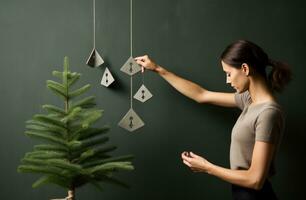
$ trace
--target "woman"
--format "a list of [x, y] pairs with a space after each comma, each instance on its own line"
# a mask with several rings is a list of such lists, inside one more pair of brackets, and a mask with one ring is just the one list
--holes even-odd
[[[210, 91], [201, 87], [194, 83], [179, 77], [153, 62], [148, 56], [143, 56], [135, 58], [137, 63], [147, 69], [156, 72], [177, 90], [186, 96], [200, 103], [208, 103], [220, 106], [231, 107], [237, 107], [243, 110], [241, 114], [232, 130], [230, 153], [230, 169], [224, 168], [211, 163], [204, 158], [192, 152], [183, 152], [181, 155], [183, 163], [195, 172], [204, 172], [222, 179], [232, 184], [232, 189], [233, 199], [237, 200], [248, 199], [268, 199], [272, 200], [277, 198], [268, 179], [275, 173], [274, 168], [274, 161], [281, 139], [284, 128], [284, 121], [282, 111], [274, 96], [274, 92], [280, 92], [290, 80], [291, 74], [287, 65], [283, 63], [269, 59], [266, 53], [257, 45], [249, 41], [243, 40], [239, 40], [228, 46], [221, 55], [221, 62], [223, 69], [226, 74], [226, 83], [229, 83], [237, 91], [234, 93], [223, 93]], [[266, 71], [267, 66], [273, 67], [271, 71], [267, 76]]]

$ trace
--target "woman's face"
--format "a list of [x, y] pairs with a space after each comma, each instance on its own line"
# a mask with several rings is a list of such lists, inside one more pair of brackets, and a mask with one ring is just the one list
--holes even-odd
[[221, 62], [223, 69], [223, 70], [226, 74], [226, 83], [230, 84], [238, 93], [242, 93], [248, 90], [249, 84], [249, 80], [248, 76], [249, 70], [248, 66], [245, 64], [244, 63], [240, 69], [238, 69], [225, 63], [226, 62], [221, 61]]

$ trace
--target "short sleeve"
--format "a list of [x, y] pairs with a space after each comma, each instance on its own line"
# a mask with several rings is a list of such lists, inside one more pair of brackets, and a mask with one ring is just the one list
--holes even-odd
[[255, 124], [255, 140], [258, 141], [262, 141], [272, 143], [278, 143], [279, 140], [283, 131], [284, 123], [282, 114], [280, 110], [273, 108], [268, 108], [261, 112], [258, 117]]
[[251, 99], [250, 95], [248, 91], [241, 93], [236, 92], [234, 96], [236, 104], [238, 107], [239, 108], [242, 110], [243, 110], [245, 106], [249, 105], [251, 103]]

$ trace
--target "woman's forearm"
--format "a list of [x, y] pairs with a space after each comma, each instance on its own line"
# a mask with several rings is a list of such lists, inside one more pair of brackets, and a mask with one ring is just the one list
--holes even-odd
[[200, 96], [207, 90], [196, 84], [188, 80], [182, 78], [178, 76], [173, 73], [168, 71], [162, 67], [161, 66], [157, 66], [155, 69], [156, 72], [163, 78], [172, 86], [178, 91], [184, 95], [198, 102], [200, 102]]
[[251, 188], [256, 190], [261, 188], [265, 180], [264, 176], [256, 166], [251, 167], [247, 170], [234, 170], [221, 167], [213, 164], [208, 161], [204, 158], [192, 152], [183, 152], [181, 155], [183, 162], [195, 172], [203, 172], [217, 177], [227, 182], [244, 187]]
[[263, 186], [262, 185], [253, 173], [249, 170], [234, 170], [225, 168], [215, 165], [214, 166], [212, 163], [207, 172], [209, 174], [217, 177], [232, 184], [238, 185], [244, 187], [255, 189], [257, 190], [261, 188]]

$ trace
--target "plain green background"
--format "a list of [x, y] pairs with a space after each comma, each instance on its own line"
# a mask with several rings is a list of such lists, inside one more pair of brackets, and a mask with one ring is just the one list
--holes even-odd
[[[30, 186], [37, 176], [30, 174], [17, 174], [16, 169], [24, 153], [31, 150], [35, 142], [24, 135], [25, 122], [33, 115], [42, 111], [41, 104], [51, 103], [61, 105], [61, 101], [46, 89], [45, 81], [53, 78], [51, 74], [52, 70], [61, 70], [64, 56], [70, 56], [71, 70], [83, 73], [80, 84], [90, 83], [93, 87], [87, 95], [96, 94], [98, 107], [106, 110], [103, 118], [97, 125], [111, 124], [112, 128], [110, 134], [110, 143], [119, 147], [113, 155], [132, 154], [136, 156], [134, 163], [136, 171], [117, 174], [130, 185], [131, 189], [127, 190], [108, 185], [104, 185], [105, 191], [101, 193], [91, 186], [86, 186], [77, 190], [77, 199], [145, 200], [227, 199], [231, 199], [230, 184], [205, 174], [194, 174], [181, 162], [180, 153], [185, 150], [191, 150], [206, 157], [210, 162], [229, 168], [229, 153], [231, 129], [239, 113], [238, 109], [231, 109], [198, 104], [182, 96], [156, 74], [149, 72], [145, 73], [145, 83], [154, 96], [145, 104], [134, 101], [134, 108], [146, 123], [144, 127], [131, 134], [116, 125], [129, 109], [129, 77], [121, 72], [120, 68], [129, 56], [129, 0], [96, 0], [96, 47], [106, 62], [101, 68], [89, 68], [85, 63], [92, 48], [92, 0], [0, 0], [0, 92], [1, 96], [0, 183], [0, 199], [45, 199], [65, 197], [66, 191], [56, 186], [42, 187], [34, 190]], [[305, 1], [283, 0], [274, 1], [226, 0], [134, 0], [134, 56], [148, 54], [158, 63], [173, 72], [197, 83], [210, 90], [234, 92], [225, 83], [225, 75], [222, 70], [219, 57], [224, 48], [230, 43], [239, 39], [248, 39], [263, 47], [270, 57], [279, 60], [287, 61], [292, 67], [294, 78], [283, 94], [279, 96], [279, 101], [286, 113], [287, 119], [286, 132], [276, 161], [278, 173], [272, 180], [276, 192], [281, 199], [305, 199], [305, 122], [305, 79], [306, 69], [304, 64], [306, 43], [305, 10]], [[112, 88], [106, 88], [100, 85], [104, 66], [108, 66], [114, 75], [116, 82]], [[134, 92], [141, 84], [141, 77], [138, 73], [134, 79]]]

